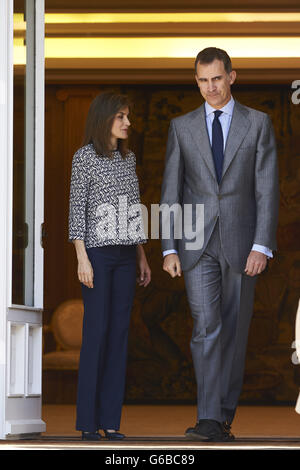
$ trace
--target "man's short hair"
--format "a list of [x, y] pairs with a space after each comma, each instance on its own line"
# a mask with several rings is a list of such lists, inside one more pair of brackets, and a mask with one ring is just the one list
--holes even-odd
[[195, 70], [197, 73], [197, 65], [198, 63], [203, 64], [208, 64], [212, 63], [215, 59], [222, 61], [224, 65], [225, 71], [229, 74], [232, 70], [232, 65], [231, 60], [229, 56], [226, 51], [223, 50], [215, 47], [208, 47], [199, 52], [195, 60]]

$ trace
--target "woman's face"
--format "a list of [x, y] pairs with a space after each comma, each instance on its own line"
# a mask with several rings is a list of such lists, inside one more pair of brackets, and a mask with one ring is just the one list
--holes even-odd
[[116, 142], [116, 139], [126, 139], [128, 136], [128, 129], [130, 125], [129, 119], [128, 118], [129, 112], [129, 108], [125, 107], [117, 113], [114, 119], [111, 130], [112, 142]]

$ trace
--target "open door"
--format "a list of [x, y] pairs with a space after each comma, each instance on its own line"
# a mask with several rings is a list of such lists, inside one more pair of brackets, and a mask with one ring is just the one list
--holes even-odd
[[1, 229], [0, 246], [0, 256], [3, 271], [0, 281], [0, 292], [3, 296], [0, 306], [0, 381], [1, 391], [0, 414], [0, 439], [19, 438], [44, 432], [46, 427], [41, 418], [42, 392], [42, 322], [43, 300], [43, 258], [42, 235], [44, 204], [44, 0], [8, 0], [0, 4], [0, 42], [5, 45], [1, 53], [0, 62], [0, 70], [7, 72], [1, 78], [4, 100], [0, 109], [0, 125], [5, 122], [4, 151], [0, 153], [3, 161], [1, 180], [1, 198], [0, 207], [4, 223]]

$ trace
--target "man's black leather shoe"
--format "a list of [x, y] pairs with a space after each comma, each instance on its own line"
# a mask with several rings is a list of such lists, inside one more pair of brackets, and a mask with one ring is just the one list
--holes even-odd
[[232, 440], [224, 430], [222, 424], [214, 420], [206, 419], [202, 419], [196, 424], [195, 428], [188, 428], [185, 433], [186, 439], [207, 442], [227, 442]]
[[102, 435], [97, 432], [82, 432], [82, 440], [89, 441], [98, 441], [102, 439]]
[[222, 425], [224, 433], [226, 433], [229, 439], [229, 440], [233, 441], [235, 438], [236, 437], [232, 434], [231, 429], [231, 424], [228, 423], [228, 421], [224, 421], [226, 422], [222, 422]]
[[198, 423], [198, 421], [194, 427], [190, 427], [186, 429], [185, 434], [186, 435], [194, 431], [195, 427], [196, 427]]

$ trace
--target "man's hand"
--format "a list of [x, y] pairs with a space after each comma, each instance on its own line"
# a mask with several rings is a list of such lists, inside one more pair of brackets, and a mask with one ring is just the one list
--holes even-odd
[[252, 250], [249, 255], [247, 259], [247, 261], [245, 271], [246, 274], [253, 277], [254, 276], [261, 273], [266, 267], [267, 263], [267, 256], [264, 254], [257, 251]]
[[181, 270], [181, 266], [179, 258], [177, 254], [173, 254], [166, 255], [164, 258], [163, 266], [163, 270], [169, 273], [172, 278], [176, 277], [177, 275], [180, 277], [182, 272]]

